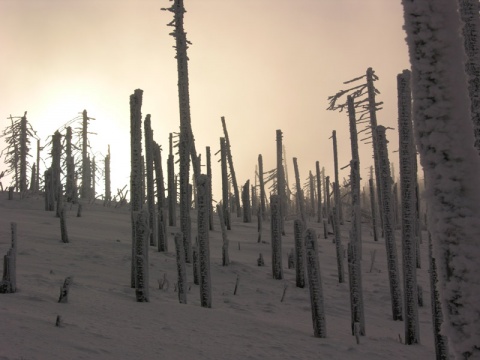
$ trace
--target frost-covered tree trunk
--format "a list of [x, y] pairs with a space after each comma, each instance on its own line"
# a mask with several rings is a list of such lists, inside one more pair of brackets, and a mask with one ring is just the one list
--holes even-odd
[[62, 151], [61, 138], [62, 136], [57, 130], [52, 137], [52, 152], [51, 150], [52, 164], [51, 168], [52, 170], [52, 178], [54, 199], [56, 200], [58, 197], [58, 188], [61, 183], [61, 155]]
[[439, 289], [436, 259], [433, 257], [432, 240], [429, 232], [428, 240], [429, 256], [429, 276], [431, 292], [431, 306], [432, 318], [433, 332], [436, 356], [437, 360], [449, 360], [448, 340], [446, 336], [442, 334], [441, 328], [444, 321], [444, 317], [441, 302], [441, 297]]
[[412, 71], [412, 88], [414, 103], [414, 131], [427, 186], [426, 192], [428, 227], [432, 237], [434, 255], [438, 269], [443, 311], [445, 319], [441, 332], [449, 338], [450, 346], [457, 358], [478, 358], [480, 354], [480, 303], [477, 298], [480, 293], [480, 241], [480, 193], [477, 188], [480, 177], [480, 158], [474, 144], [473, 128], [471, 118], [471, 103], [468, 90], [463, 42], [457, 1], [439, 0], [403, 0], [406, 33]]
[[247, 180], [247, 181], [243, 187], [242, 192], [243, 215], [243, 222], [248, 223], [252, 222], [251, 216], [250, 195], [250, 180]]
[[370, 177], [369, 182], [370, 203], [371, 210], [372, 224], [373, 237], [374, 241], [378, 241], [377, 229], [376, 218], [376, 212], [375, 193], [373, 181], [374, 183], [374, 181], [372, 177]]
[[164, 182], [162, 166], [161, 149], [159, 145], [153, 140], [153, 156], [155, 172], [155, 180], [157, 196], [157, 239], [158, 251], [163, 252], [168, 251], [168, 244], [166, 230], [166, 223], [164, 214], [165, 194]]
[[326, 210], [326, 214], [328, 221], [330, 221], [331, 211], [331, 204], [330, 193], [331, 195], [330, 186], [330, 178], [331, 177], [327, 176], [325, 178], [325, 192]]
[[197, 220], [199, 260], [200, 290], [200, 301], [202, 307], [211, 308], [212, 304], [212, 291], [211, 286], [210, 263], [209, 232], [209, 209], [210, 205], [209, 198], [210, 181], [207, 175], [202, 174], [197, 177], [197, 187], [198, 215]]
[[336, 132], [334, 129], [332, 132], [333, 149], [334, 159], [334, 175], [336, 187], [335, 185], [333, 189], [334, 193], [335, 208], [336, 206], [338, 217], [339, 215], [340, 224], [343, 224], [343, 214], [341, 201], [340, 190], [339, 174], [338, 169], [338, 158], [337, 143]]
[[261, 154], [259, 154], [258, 157], [258, 172], [260, 191], [260, 203], [262, 221], [266, 219], [266, 197], [264, 183], [263, 162], [263, 158]]
[[415, 202], [416, 200], [416, 186], [414, 174], [415, 167], [413, 163], [415, 156], [415, 147], [413, 141], [413, 132], [411, 114], [411, 105], [410, 72], [405, 70], [397, 76], [398, 103], [399, 158], [401, 190], [402, 227], [403, 273], [405, 313], [405, 343], [409, 345], [419, 343], [418, 302], [416, 271], [416, 245], [417, 241], [415, 232], [416, 212]]
[[314, 179], [311, 171], [309, 171], [309, 179], [310, 197], [310, 211], [309, 211], [312, 217], [316, 216], [315, 215], [315, 192]]
[[154, 182], [153, 165], [154, 159], [153, 153], [154, 149], [153, 144], [153, 131], [151, 127], [151, 119], [150, 114], [147, 114], [144, 123], [145, 149], [145, 161], [147, 189], [147, 204], [149, 215], [149, 242], [151, 246], [156, 246], [157, 244], [156, 210], [155, 207], [155, 195]]
[[312, 315], [312, 319], [315, 337], [326, 338], [326, 326], [324, 306], [324, 300], [321, 275], [318, 254], [317, 236], [314, 229], [306, 229], [305, 237], [306, 255], [309, 287], [310, 293]]
[[65, 140], [66, 144], [65, 149], [65, 160], [67, 173], [66, 176], [66, 180], [65, 193], [67, 202], [74, 202], [75, 199], [74, 194], [75, 167], [74, 159], [72, 153], [72, 127], [67, 127], [66, 131]]
[[294, 222], [294, 229], [295, 251], [295, 259], [296, 267], [295, 265], [296, 279], [296, 287], [303, 288], [305, 287], [305, 259], [304, 234], [304, 225], [301, 220], [297, 219]]
[[20, 135], [19, 139], [20, 151], [20, 181], [20, 187], [19, 189], [22, 194], [27, 190], [27, 165], [28, 145], [29, 143], [27, 133], [27, 126], [26, 111], [25, 114], [20, 120]]
[[374, 80], [375, 76], [372, 68], [368, 68], [366, 72], [367, 87], [368, 93], [368, 105], [370, 122], [370, 126], [372, 137], [372, 143], [374, 163], [375, 176], [378, 208], [379, 210], [382, 233], [383, 235], [384, 227], [384, 220], [382, 204], [381, 191], [381, 184], [382, 178], [380, 174], [380, 169], [378, 149], [378, 145], [376, 129], [377, 125], [376, 107], [376, 90], [374, 84]]
[[[351, 313], [351, 327], [352, 335], [358, 336], [356, 335], [366, 336], [365, 325], [363, 293], [361, 271], [361, 261], [359, 255], [355, 253], [356, 251], [355, 240], [352, 235], [351, 231], [351, 238], [348, 247], [348, 263], [349, 283], [350, 291]], [[358, 335], [356, 332], [356, 324], [359, 324], [358, 331]]]
[[471, 116], [473, 125], [476, 149], [480, 152], [480, 27], [479, 4], [478, 0], [458, 0], [461, 18], [463, 22], [463, 28], [464, 46], [467, 57], [465, 68], [468, 79], [468, 87], [471, 106]]
[[175, 246], [176, 252], [177, 274], [178, 294], [179, 302], [183, 304], [187, 304], [187, 282], [186, 271], [185, 256], [184, 252], [185, 250], [183, 244], [183, 236], [181, 233], [177, 232], [174, 237]]
[[317, 195], [317, 221], [318, 223], [322, 223], [323, 219], [322, 202], [322, 182], [319, 161], [316, 161], [316, 175]]
[[272, 258], [272, 272], [273, 278], [278, 280], [283, 279], [282, 252], [282, 226], [280, 204], [280, 197], [277, 195], [270, 195], [271, 221], [271, 236]]
[[222, 265], [224, 266], [228, 266], [230, 262], [229, 257], [229, 242], [228, 238], [222, 206], [219, 204], [216, 205], [217, 213], [219, 218], [222, 235], [223, 244], [222, 245]]
[[210, 196], [209, 203], [209, 230], [214, 230], [214, 220], [213, 216], [214, 214], [213, 210], [212, 197], [213, 192], [212, 191], [212, 174], [211, 159], [211, 155], [210, 148], [208, 145], [206, 148], [206, 155], [207, 175], [210, 180], [209, 185], [210, 187], [209, 192]]
[[228, 177], [227, 164], [226, 147], [225, 140], [222, 136], [220, 139], [221, 172], [222, 178], [222, 209], [224, 217], [225, 223], [230, 231], [229, 225], [230, 225], [228, 220], [229, 212], [229, 200]]
[[174, 166], [174, 156], [172, 152], [172, 134], [170, 134], [170, 149], [168, 158], [167, 163], [167, 169], [168, 185], [167, 183], [168, 198], [169, 226], [176, 226], [176, 206], [177, 202], [176, 187], [175, 173]]
[[[343, 284], [344, 280], [344, 263], [343, 258], [344, 258], [342, 242], [341, 241], [340, 218], [338, 211], [335, 206], [332, 210], [333, 215], [334, 227], [334, 234], [335, 238], [334, 239], [336, 251], [337, 264], [338, 282]], [[334, 188], [336, 185], [334, 183]]]
[[379, 170], [382, 178], [380, 182], [381, 187], [381, 195], [383, 207], [384, 229], [389, 279], [392, 308], [392, 312], [393, 320], [403, 320], [402, 307], [402, 299], [398, 269], [397, 253], [395, 239], [395, 232], [393, 226], [393, 217], [390, 166], [388, 158], [387, 143], [384, 126], [376, 126], [376, 138], [378, 142]]
[[142, 148], [141, 141], [142, 137], [141, 126], [141, 111], [143, 90], [137, 88], [130, 97], [130, 124], [131, 146], [131, 164], [130, 187], [130, 202], [132, 222], [132, 251], [131, 274], [131, 287], [135, 289], [135, 272], [136, 256], [135, 251], [136, 247], [135, 242], [136, 241], [135, 230], [136, 218], [134, 217], [134, 213], [140, 211], [142, 208], [143, 201], [142, 196], [142, 175]]
[[133, 217], [135, 220], [135, 290], [137, 302], [149, 302], [149, 270], [148, 253], [149, 231], [149, 226], [148, 221], [149, 215], [146, 210], [142, 210], [133, 212]]
[[352, 226], [351, 231], [355, 246], [354, 254], [358, 256], [359, 262], [363, 256], [362, 248], [361, 223], [360, 185], [360, 160], [358, 150], [358, 142], [354, 101], [352, 97], [348, 95], [347, 100], [351, 146], [352, 160], [350, 164], [351, 166], [351, 174], [350, 178], [352, 203]]
[[276, 130], [276, 139], [277, 161], [277, 195], [279, 195], [280, 216], [281, 226], [282, 233], [284, 233], [284, 218], [287, 214], [287, 198], [285, 184], [285, 174], [283, 164], [283, 134], [281, 130]]
[[235, 197], [235, 202], [237, 217], [241, 217], [241, 213], [240, 196], [235, 173], [233, 163], [233, 159], [231, 151], [231, 146], [226, 126], [225, 117], [222, 116], [221, 119], [223, 129], [225, 138], [226, 153], [231, 176], [231, 179]]
[[3, 272], [2, 280], [0, 282], [0, 293], [16, 293], [16, 265], [17, 243], [17, 223], [11, 222], [10, 226], [11, 232], [11, 247], [8, 251], [6, 255], [4, 255]]
[[307, 218], [306, 214], [304, 201], [303, 194], [301, 187], [297, 159], [295, 156], [293, 159], [295, 176], [296, 186], [296, 195], [299, 211], [300, 209], [300, 218], [304, 225], [305, 227], [307, 223]]

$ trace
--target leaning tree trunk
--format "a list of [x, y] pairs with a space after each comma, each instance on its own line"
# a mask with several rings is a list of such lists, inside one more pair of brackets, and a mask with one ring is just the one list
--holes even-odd
[[270, 195], [271, 221], [271, 236], [272, 258], [272, 274], [274, 279], [283, 279], [282, 252], [282, 235], [281, 220], [280, 201], [280, 197], [277, 195]]
[[[226, 145], [225, 140], [222, 136], [220, 139], [221, 170], [222, 180], [222, 207], [225, 223], [228, 227], [231, 223], [228, 221], [229, 211], [229, 200], [228, 179], [227, 162], [226, 149]], [[227, 229], [230, 230], [230, 228]]]
[[402, 301], [400, 283], [398, 269], [397, 253], [395, 239], [395, 232], [393, 226], [393, 216], [390, 168], [387, 149], [387, 142], [385, 134], [385, 127], [381, 126], [377, 126], [376, 131], [376, 138], [378, 142], [378, 149], [380, 172], [382, 176], [380, 183], [382, 187], [381, 194], [383, 205], [384, 227], [385, 241], [387, 257], [387, 263], [389, 278], [393, 320], [403, 320], [402, 309]]
[[149, 215], [149, 244], [152, 246], [157, 246], [157, 237], [156, 218], [155, 199], [154, 179], [153, 168], [154, 157], [153, 154], [154, 149], [153, 146], [153, 131], [151, 127], [151, 121], [150, 114], [147, 115], [144, 121], [145, 150], [145, 154], [147, 189], [147, 204]]
[[141, 111], [143, 90], [137, 88], [130, 97], [130, 116], [131, 152], [131, 164], [130, 187], [130, 200], [132, 228], [132, 257], [131, 262], [131, 287], [135, 288], [136, 240], [136, 233], [135, 229], [136, 219], [133, 214], [142, 209], [142, 175], [142, 152]]
[[235, 201], [237, 216], [238, 217], [242, 216], [241, 215], [240, 197], [237, 182], [235, 173], [233, 165], [233, 159], [231, 151], [231, 146], [226, 126], [225, 118], [222, 115], [221, 120], [225, 138], [226, 153], [232, 181], [232, 185], [234, 189]]
[[[412, 67], [412, 87], [414, 103], [414, 128], [418, 150], [428, 186], [426, 196], [427, 205], [428, 227], [432, 237], [434, 257], [437, 261], [440, 287], [445, 321], [442, 328], [449, 337], [450, 347], [458, 359], [475, 358], [480, 357], [480, 308], [478, 298], [480, 291], [480, 242], [480, 193], [477, 188], [480, 177], [480, 160], [477, 149], [472, 145], [475, 141], [470, 111], [471, 105], [465, 68], [465, 60], [460, 18], [458, 11], [458, 2], [447, 0], [403, 0], [406, 33]], [[478, 7], [474, 11], [478, 17]]]
[[420, 342], [418, 316], [418, 303], [416, 265], [416, 254], [417, 240], [415, 232], [416, 214], [416, 184], [414, 174], [415, 167], [413, 161], [415, 158], [415, 147], [413, 141], [413, 132], [411, 114], [410, 72], [404, 69], [403, 73], [397, 76], [398, 98], [399, 155], [400, 177], [401, 184], [402, 234], [403, 264], [404, 300], [405, 306], [405, 344], [415, 344]]
[[209, 188], [210, 188], [208, 176], [201, 174], [197, 179], [197, 195], [198, 209], [197, 226], [198, 240], [200, 287], [200, 301], [202, 307], [211, 308], [212, 304], [212, 291], [211, 286], [210, 263], [209, 234], [209, 216], [210, 200]]

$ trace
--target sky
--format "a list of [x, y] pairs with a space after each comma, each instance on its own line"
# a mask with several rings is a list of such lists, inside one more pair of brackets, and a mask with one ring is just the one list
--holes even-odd
[[[368, 67], [372, 67], [379, 79], [375, 84], [381, 93], [376, 99], [385, 103], [377, 116], [379, 125], [397, 128], [396, 75], [409, 66], [403, 23], [403, 12], [400, 1], [370, 0], [213, 0], [193, 1], [185, 0], [185, 29], [192, 44], [188, 50], [191, 116], [197, 151], [205, 156], [205, 147], [210, 146], [212, 155], [218, 151], [223, 133], [220, 117], [225, 115], [239, 187], [249, 179], [253, 184], [258, 155], [262, 153], [265, 170], [274, 169], [276, 162], [276, 129], [283, 130], [290, 187], [294, 186], [293, 157], [298, 158], [301, 181], [305, 184], [309, 171], [314, 172], [316, 160], [333, 179], [332, 129], [337, 131], [340, 167], [348, 165], [351, 153], [347, 114], [329, 111], [327, 97], [346, 87], [343, 82], [364, 74]], [[169, 36], [172, 13], [159, 10], [172, 5], [168, 0], [60, 0], [0, 0], [0, 131], [9, 124], [8, 116], [20, 116], [28, 110], [27, 118], [43, 142], [56, 130], [86, 109], [92, 120], [90, 129], [97, 134], [90, 137], [93, 153], [101, 160], [111, 146], [113, 191], [130, 183], [129, 96], [138, 88], [144, 90], [142, 115], [151, 114], [154, 139], [164, 148], [163, 159], [167, 158], [169, 133], [179, 131], [179, 117], [176, 62], [173, 36]], [[362, 180], [368, 180], [368, 169], [372, 164], [371, 143], [360, 145]], [[214, 199], [220, 200], [220, 167], [217, 154], [212, 160]], [[391, 130], [387, 132], [391, 162], [398, 163], [398, 132]], [[349, 171], [348, 167], [340, 172], [340, 178], [348, 178]], [[6, 168], [1, 159], [0, 170]], [[6, 147], [1, 138], [0, 148]]]

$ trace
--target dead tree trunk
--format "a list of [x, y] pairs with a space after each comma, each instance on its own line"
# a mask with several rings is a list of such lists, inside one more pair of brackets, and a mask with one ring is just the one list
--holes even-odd
[[261, 154], [259, 154], [258, 157], [258, 174], [259, 178], [260, 194], [260, 205], [262, 221], [266, 219], [266, 197], [264, 184], [263, 169], [263, 158]]
[[271, 221], [271, 236], [272, 258], [272, 272], [273, 278], [278, 280], [283, 279], [282, 252], [282, 235], [281, 220], [280, 201], [280, 197], [277, 195], [270, 195]]
[[334, 164], [334, 173], [335, 183], [336, 185], [333, 190], [334, 190], [334, 194], [335, 206], [336, 207], [340, 222], [340, 224], [343, 224], [343, 214], [341, 201], [340, 190], [340, 186], [338, 168], [338, 158], [337, 143], [336, 132], [337, 131], [333, 130], [332, 135], [333, 144]]
[[111, 196], [111, 162], [110, 145], [108, 145], [108, 150], [104, 160], [105, 164], [105, 205], [109, 205], [112, 199]]
[[243, 215], [243, 221], [244, 223], [248, 223], [252, 222], [251, 210], [250, 201], [250, 180], [247, 180], [247, 181], [243, 187], [242, 192]]
[[300, 211], [300, 218], [305, 227], [307, 223], [307, 219], [303, 194], [301, 187], [299, 172], [297, 161], [296, 157], [293, 158], [295, 176], [296, 186], [296, 190], [297, 194], [296, 195], [297, 201], [299, 205], [298, 207]]
[[210, 263], [209, 234], [209, 197], [210, 199], [209, 190], [210, 188], [208, 176], [202, 174], [197, 177], [197, 191], [198, 211], [197, 224], [199, 260], [200, 290], [200, 301], [202, 307], [211, 308], [212, 304], [212, 291], [211, 286]]
[[303, 234], [304, 232], [304, 225], [301, 220], [297, 219], [294, 222], [294, 229], [295, 251], [295, 259], [296, 267], [295, 265], [296, 277], [296, 287], [303, 288], [305, 287], [305, 251]]
[[229, 200], [228, 181], [227, 162], [226, 149], [226, 145], [225, 140], [222, 136], [220, 139], [221, 170], [222, 178], [222, 207], [225, 223], [228, 230], [231, 230], [230, 226], [230, 222], [228, 221], [229, 215]]
[[326, 338], [326, 326], [324, 306], [324, 300], [321, 275], [318, 254], [317, 236], [313, 229], [307, 229], [305, 236], [306, 253], [308, 276], [312, 314], [312, 319], [315, 337]]
[[209, 230], [213, 231], [214, 229], [214, 221], [213, 217], [214, 213], [213, 211], [212, 186], [212, 176], [211, 157], [211, 153], [210, 148], [208, 145], [206, 148], [206, 155], [207, 175], [210, 180], [209, 186], [210, 186], [209, 192], [210, 196], [209, 203]]
[[158, 251], [163, 252], [168, 251], [168, 246], [166, 230], [166, 223], [164, 214], [165, 194], [164, 182], [162, 166], [161, 149], [159, 145], [153, 140], [153, 156], [155, 172], [155, 180], [157, 196], [157, 239]]
[[225, 141], [226, 151], [227, 158], [231, 176], [232, 184], [234, 192], [237, 217], [240, 217], [241, 215], [240, 197], [237, 182], [235, 173], [233, 165], [233, 159], [231, 151], [231, 146], [226, 126], [225, 118], [222, 116], [221, 118]]
[[153, 151], [154, 151], [153, 144], [153, 131], [151, 127], [151, 123], [150, 114], [147, 115], [144, 121], [145, 150], [146, 175], [147, 204], [149, 215], [149, 243], [152, 247], [157, 245], [157, 233], [156, 221], [155, 196], [154, 183], [153, 164], [154, 160]]
[[143, 185], [142, 176], [142, 148], [141, 141], [142, 137], [141, 126], [141, 111], [143, 90], [137, 88], [130, 97], [130, 101], [131, 151], [131, 164], [130, 187], [130, 198], [132, 222], [132, 251], [131, 274], [131, 287], [135, 288], [136, 247], [135, 238], [136, 240], [135, 230], [136, 218], [132, 215], [142, 209], [142, 183]]
[[280, 212], [281, 230], [283, 235], [285, 233], [284, 228], [284, 218], [287, 214], [287, 199], [285, 183], [285, 174], [283, 164], [283, 144], [283, 134], [281, 130], [276, 130], [276, 138], [277, 160], [277, 195], [279, 195], [279, 208]]
[[382, 177], [380, 184], [382, 186], [381, 193], [383, 206], [384, 228], [387, 257], [387, 264], [388, 268], [390, 289], [392, 305], [392, 312], [393, 320], [403, 320], [402, 309], [402, 301], [400, 284], [398, 270], [397, 254], [395, 240], [395, 235], [393, 225], [392, 198], [391, 185], [390, 170], [385, 132], [385, 127], [381, 126], [377, 126], [376, 130], [377, 134], [379, 162], [380, 169], [380, 173]]
[[322, 223], [323, 219], [322, 202], [322, 182], [320, 168], [319, 161], [316, 161], [316, 175], [317, 195], [317, 221], [318, 223]]
[[180, 233], [176, 233], [174, 238], [175, 242], [176, 253], [177, 271], [178, 297], [180, 303], [185, 304], [187, 303], [187, 284], [186, 269], [184, 249], [183, 242], [183, 235]]
[[415, 152], [416, 152], [413, 140], [413, 129], [411, 115], [411, 105], [410, 72], [404, 69], [403, 73], [397, 76], [398, 102], [399, 158], [401, 187], [402, 231], [403, 269], [404, 297], [405, 309], [405, 344], [415, 344], [420, 342], [419, 333], [417, 281], [416, 268], [416, 255], [417, 241], [415, 232], [416, 214], [416, 187], [414, 173], [415, 167], [413, 163]]
[[146, 210], [143, 210], [134, 212], [133, 216], [135, 220], [135, 290], [137, 302], [149, 302], [149, 270], [148, 253], [149, 231], [149, 226], [148, 221], [149, 215]]
[[172, 134], [170, 134], [170, 148], [169, 155], [167, 163], [167, 169], [168, 185], [167, 183], [168, 191], [168, 200], [169, 226], [176, 226], [176, 205], [177, 203], [176, 184], [174, 166], [174, 156], [172, 150]]
[[15, 222], [11, 222], [11, 247], [7, 253], [4, 257], [3, 270], [3, 276], [0, 282], [0, 293], [12, 293], [16, 292], [16, 265], [17, 243], [17, 225]]

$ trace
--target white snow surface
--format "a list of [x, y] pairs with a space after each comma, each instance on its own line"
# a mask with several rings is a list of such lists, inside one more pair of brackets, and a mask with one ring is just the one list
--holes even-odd
[[[398, 340], [404, 337], [404, 323], [392, 321], [384, 241], [374, 242], [369, 225], [363, 224], [364, 258], [362, 263], [366, 327], [366, 336], [357, 344], [350, 331], [350, 311], [348, 283], [338, 284], [336, 268], [335, 248], [331, 237], [318, 239], [326, 316], [327, 339], [314, 338], [308, 287], [295, 288], [295, 270], [284, 268], [284, 280], [272, 279], [269, 222], [264, 223], [263, 243], [257, 243], [257, 221], [246, 224], [232, 214], [232, 229], [229, 233], [231, 265], [225, 268], [221, 264], [222, 239], [218, 220], [215, 215], [215, 230], [210, 232], [212, 309], [200, 308], [199, 286], [193, 284], [192, 267], [187, 265], [189, 288], [186, 304], [180, 304], [174, 286], [176, 275], [173, 234], [179, 229], [168, 227], [169, 253], [160, 253], [150, 246], [150, 303], [136, 303], [134, 289], [130, 288], [131, 229], [129, 208], [104, 207], [100, 204], [84, 204], [82, 218], [76, 218], [76, 207], [68, 205], [67, 220], [70, 244], [61, 243], [59, 220], [54, 213], [44, 211], [43, 197], [33, 196], [21, 200], [16, 193], [14, 200], [7, 200], [7, 193], [0, 191], [0, 255], [5, 254], [10, 246], [10, 221], [18, 225], [17, 292], [13, 294], [0, 294], [0, 359], [230, 359], [434, 359], [427, 265], [418, 270], [418, 282], [424, 289], [424, 307], [419, 308], [421, 344], [407, 346]], [[283, 244], [284, 257], [294, 245], [293, 219], [287, 219]], [[67, 275], [74, 277], [67, 304], [58, 303], [59, 289]], [[162, 279], [165, 273], [170, 283], [168, 289], [159, 290], [156, 279]], [[422, 263], [427, 264], [427, 243], [421, 245]], [[346, 221], [342, 228], [342, 237], [346, 240], [351, 222]], [[370, 273], [370, 252], [376, 250], [374, 270]], [[257, 267], [258, 254], [263, 253], [266, 267]], [[320, 234], [324, 233], [312, 217], [309, 223]], [[238, 293], [233, 295], [237, 273], [240, 278]], [[55, 327], [56, 315], [62, 316], [62, 327]], [[281, 302], [284, 284], [288, 284], [285, 299]], [[196, 214], [192, 211], [194, 230]]]

